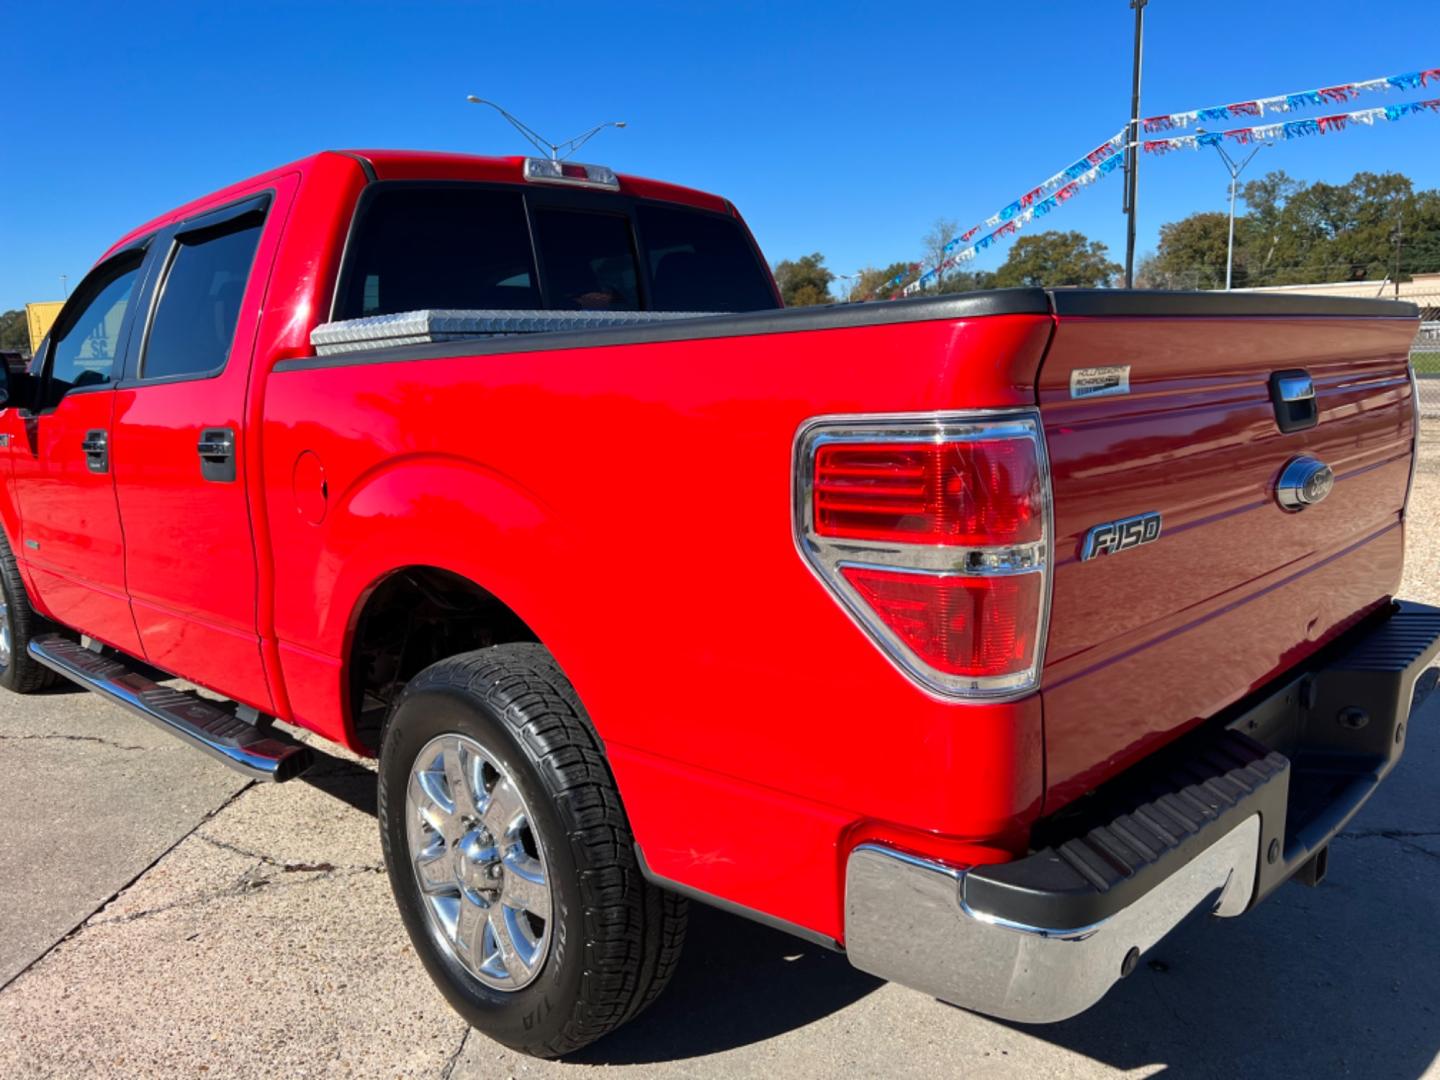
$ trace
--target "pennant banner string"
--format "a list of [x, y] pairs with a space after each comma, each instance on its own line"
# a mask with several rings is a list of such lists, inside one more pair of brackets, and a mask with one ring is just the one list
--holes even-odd
[[1030, 205], [1006, 218], [1002, 215], [993, 216], [986, 223], [1002, 222], [998, 227], [966, 247], [955, 250], [937, 266], [930, 269], [904, 287], [900, 295], [908, 296], [922, 289], [943, 272], [960, 264], [973, 260], [978, 254], [1005, 237], [1012, 235], [1036, 218], [1045, 216], [1073, 197], [1078, 191], [1118, 168], [1124, 157], [1117, 152], [1111, 154], [1079, 174], [1046, 197], [1035, 200]]
[[[1111, 161], [1107, 174], [1120, 160], [1119, 152], [1125, 147], [1125, 131], [1121, 130], [1061, 171], [1056, 173], [989, 217], [949, 240], [944, 246], [942, 263], [924, 273], [905, 287], [904, 294], [908, 295], [929, 283], [935, 276], [959, 262], [973, 258], [974, 245], [969, 249], [960, 248], [986, 228], [997, 230], [985, 238], [989, 240], [1014, 220], [1023, 217], [1026, 223], [1039, 214], [1025, 212], [1034, 210], [1039, 203], [1052, 201], [1046, 197], [1065, 189], [1081, 186], [1080, 178], [1092, 173], [1086, 183], [1092, 182], [1101, 163]], [[917, 262], [882, 285], [876, 290], [897, 289], [911, 277], [920, 273], [921, 265]], [[964, 258], [956, 258], [961, 250], [969, 250], [973, 253]], [[1058, 201], [1068, 199], [1068, 193]], [[1039, 213], [1047, 213], [1053, 206]]]
[[[946, 242], [941, 263], [923, 271], [918, 261], [878, 287], [876, 293], [890, 292], [891, 299], [920, 291], [946, 271], [971, 259], [1005, 236], [1012, 235], [1035, 218], [1046, 215], [1073, 196], [1080, 189], [1121, 166], [1128, 127], [989, 217]], [[1440, 67], [1414, 72], [1142, 119], [1138, 124], [1145, 134], [1188, 127], [1191, 123], [1215, 121], [1241, 116], [1261, 117], [1267, 112], [1289, 112], [1306, 107], [1350, 101], [1367, 92], [1414, 89], [1440, 83]], [[1440, 99], [1399, 104], [1310, 119], [1286, 121], [1229, 130], [1146, 140], [1141, 145], [1145, 152], [1157, 154], [1220, 144], [1227, 139], [1242, 144], [1279, 138], [1289, 139], [1327, 134], [1344, 129], [1350, 122], [1371, 126], [1378, 120], [1391, 121], [1426, 110], [1440, 111]]]
[[1161, 154], [1176, 150], [1222, 145], [1226, 140], [1242, 145], [1279, 139], [1291, 139], [1330, 134], [1345, 130], [1351, 123], [1372, 126], [1378, 121], [1391, 122], [1428, 111], [1440, 114], [1440, 98], [1436, 98], [1314, 118], [1144, 141], [1142, 147], [1146, 153]]
[[1402, 74], [1238, 102], [1230, 104], [1144, 118], [1140, 122], [1141, 130], [1147, 134], [1189, 127], [1191, 123], [1219, 122], [1245, 116], [1260, 117], [1267, 113], [1288, 112], [1298, 109], [1345, 103], [1370, 92], [1419, 89], [1431, 83], [1440, 84], [1440, 68], [1431, 68]]

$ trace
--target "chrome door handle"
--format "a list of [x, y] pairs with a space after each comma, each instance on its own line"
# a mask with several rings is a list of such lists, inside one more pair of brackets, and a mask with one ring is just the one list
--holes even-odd
[[235, 455], [235, 432], [230, 429], [204, 429], [196, 446], [201, 462], [202, 477], [208, 482], [227, 483], [234, 482], [237, 477]]
[[81, 447], [86, 456], [87, 466], [92, 473], [103, 474], [108, 472], [108, 433], [102, 429], [94, 429], [86, 432], [81, 443]]

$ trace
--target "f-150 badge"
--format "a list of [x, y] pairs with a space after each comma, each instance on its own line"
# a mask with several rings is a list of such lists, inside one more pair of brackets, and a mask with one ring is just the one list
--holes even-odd
[[1098, 555], [1113, 554], [1157, 540], [1161, 533], [1161, 514], [1157, 512], [1148, 512], [1123, 519], [1095, 525], [1086, 533], [1080, 555], [1082, 562]]

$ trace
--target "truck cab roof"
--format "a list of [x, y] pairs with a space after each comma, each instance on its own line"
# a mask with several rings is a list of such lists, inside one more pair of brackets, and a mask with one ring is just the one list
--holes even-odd
[[[446, 152], [390, 149], [339, 149], [325, 150], [260, 173], [190, 201], [144, 223], [117, 240], [100, 261], [138, 239], [168, 224], [201, 214], [244, 196], [269, 180], [294, 173], [306, 176], [346, 158], [370, 180], [410, 180], [457, 181], [526, 184], [524, 173], [525, 156], [489, 156]], [[722, 197], [683, 186], [617, 172], [621, 193], [737, 216], [732, 204]]]

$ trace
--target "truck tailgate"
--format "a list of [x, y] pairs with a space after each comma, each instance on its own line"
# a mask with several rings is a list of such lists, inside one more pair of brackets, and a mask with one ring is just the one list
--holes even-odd
[[[1414, 416], [1406, 355], [1417, 324], [1401, 305], [1344, 306], [1267, 304], [1266, 298], [1190, 297], [1175, 313], [1162, 298], [1132, 300], [1130, 312], [1056, 292], [1057, 328], [1039, 374], [1038, 395], [1051, 460], [1056, 546], [1052, 609], [1043, 680], [1048, 810], [1056, 809], [1292, 666], [1386, 601], [1399, 585], [1403, 550], [1403, 514], [1412, 459]], [[1331, 467], [1336, 481], [1329, 497], [1296, 513], [1283, 510], [1276, 499], [1276, 482], [1285, 464], [1303, 453]], [[1281, 432], [1269, 385], [1272, 373], [1300, 369], [1312, 377], [1319, 422], [1305, 430]], [[1083, 560], [1085, 534], [1095, 525], [1153, 512], [1162, 518], [1154, 541]]]

